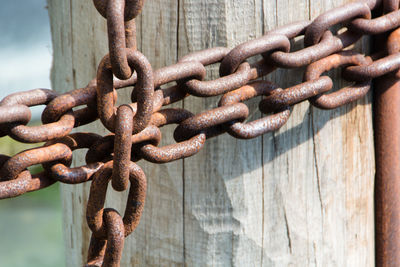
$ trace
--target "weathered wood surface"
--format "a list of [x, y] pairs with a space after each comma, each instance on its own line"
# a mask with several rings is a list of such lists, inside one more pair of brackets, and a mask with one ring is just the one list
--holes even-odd
[[[372, 266], [374, 261], [373, 202], [373, 187], [374, 165], [370, 96], [354, 104], [332, 111], [321, 111], [305, 103], [295, 107], [290, 120], [281, 130], [250, 141], [237, 140], [227, 135], [209, 140], [203, 150], [194, 157], [168, 164], [158, 165], [140, 162], [148, 178], [148, 192], [144, 215], [137, 230], [126, 240], [122, 266], [172, 266], [176, 265], [203, 266]], [[297, 20], [314, 18], [323, 11], [347, 1], [290, 0], [284, 1], [185, 0], [175, 1], [150, 0], [146, 2], [142, 15], [138, 19], [138, 47], [148, 58], [155, 69], [170, 64], [189, 52], [215, 46], [231, 46], [256, 37], [269, 29]], [[95, 75], [97, 65], [107, 50], [105, 20], [96, 12], [91, 1], [73, 0], [48, 0], [53, 36], [54, 64], [52, 74], [53, 88], [61, 92], [84, 86]], [[89, 185], [72, 186], [62, 185], [67, 266], [80, 266], [84, 262], [90, 234], [84, 217]], [[217, 98], [204, 99], [192, 97], [176, 105], [197, 113], [216, 106]], [[302, 70], [280, 71], [268, 77], [284, 88], [301, 81]], [[123, 212], [126, 194], [109, 192], [106, 206], [115, 208]], [[163, 130], [163, 144], [172, 143], [172, 127]], [[78, 130], [94, 130], [102, 134], [106, 133], [99, 123]], [[129, 89], [118, 91], [120, 101], [129, 101]], [[256, 111], [256, 100], [249, 104], [253, 111], [251, 119], [259, 117], [260, 113]], [[209, 73], [216, 75], [216, 68], [211, 68]], [[75, 162], [80, 162], [83, 156], [77, 156]]]

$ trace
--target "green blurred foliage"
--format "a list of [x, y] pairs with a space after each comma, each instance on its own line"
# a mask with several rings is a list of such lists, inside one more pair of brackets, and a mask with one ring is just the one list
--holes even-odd
[[[62, 227], [62, 212], [59, 185], [55, 184], [39, 191], [28, 193], [18, 197], [10, 199], [0, 200], [0, 267], [42, 267], [65, 266], [65, 260]], [[11, 156], [23, 150], [43, 145], [41, 144], [22, 144], [8, 137], [0, 138], [0, 153]], [[35, 165], [28, 169], [33, 173], [37, 173], [43, 170], [40, 165]]]
[[42, 146], [43, 145], [42, 143], [36, 144], [29, 144], [21, 143], [7, 136], [0, 138], [0, 154], [11, 156], [12, 156], [24, 150]]

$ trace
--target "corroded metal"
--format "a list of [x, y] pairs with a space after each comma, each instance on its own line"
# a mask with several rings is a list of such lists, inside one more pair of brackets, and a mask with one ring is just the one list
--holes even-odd
[[[351, 86], [345, 87], [335, 92], [328, 94], [322, 94], [314, 96], [309, 99], [310, 103], [315, 106], [322, 109], [332, 109], [357, 100], [367, 94], [371, 86], [371, 79], [364, 81], [355, 83]], [[323, 59], [317, 61], [309, 65], [306, 70], [304, 77], [304, 81], [311, 81], [319, 78], [322, 73], [341, 66], [348, 65], [367, 65], [371, 63], [370, 60], [362, 55], [351, 51], [346, 51], [331, 55]]]
[[[128, 21], [133, 19], [139, 15], [143, 7], [145, 1], [143, 0], [125, 0], [124, 3], [125, 6], [124, 11], [124, 21]], [[94, 5], [100, 14], [105, 18], [107, 18], [107, 8], [108, 2], [112, 2], [114, 1], [106, 0], [93, 0]]]
[[[70, 163], [69, 154], [66, 159], [62, 158], [58, 160], [45, 163], [42, 163], [44, 169], [48, 171], [52, 178], [56, 181], [69, 184], [76, 184], [85, 182], [90, 180], [93, 174], [97, 172], [104, 164], [101, 162], [96, 162], [79, 167], [69, 168]], [[101, 139], [101, 136], [93, 133], [74, 133], [62, 138], [53, 140], [46, 143], [45, 146], [49, 146], [55, 144], [63, 144], [69, 147], [73, 151], [79, 149], [85, 148], [89, 148], [96, 142]]]
[[[151, 66], [147, 59], [139, 51], [127, 50], [127, 56], [130, 67], [138, 73], [138, 81], [136, 87], [136, 95], [138, 102], [138, 106], [137, 111], [133, 120], [133, 133], [138, 133], [146, 127], [153, 111], [153, 95], [154, 89], [153, 74]], [[97, 107], [100, 119], [107, 129], [114, 132], [115, 128], [115, 117], [116, 109], [114, 106], [114, 99], [113, 74], [108, 56], [105, 56], [99, 65], [97, 76]]]
[[[92, 145], [86, 154], [86, 163], [91, 164], [98, 162], [102, 162], [107, 161], [112, 158], [112, 154], [114, 150], [115, 135], [111, 134], [113, 135], [108, 135], [100, 139]], [[142, 158], [136, 152], [139, 146], [144, 143], [150, 143], [156, 146], [160, 143], [161, 139], [161, 132], [158, 127], [152, 125], [148, 125], [144, 130], [137, 134], [131, 136], [131, 141], [134, 148], [132, 149], [131, 160], [136, 162]]]
[[36, 191], [47, 187], [55, 183], [57, 181], [51, 177], [47, 172], [43, 172], [36, 174], [32, 174], [27, 170], [26, 170], [18, 174], [16, 178], [12, 180], [0, 181], [0, 199], [4, 199], [16, 197], [24, 194], [30, 192]]
[[132, 74], [132, 71], [129, 65], [127, 56], [127, 48], [136, 49], [136, 29], [134, 19], [140, 12], [144, 4], [144, 0], [94, 0], [94, 4], [97, 9], [107, 20], [107, 24], [109, 47], [109, 55], [114, 75], [119, 78], [125, 80], [130, 78]]
[[213, 137], [221, 133], [220, 127], [224, 124], [231, 121], [237, 120], [242, 121], [248, 117], [249, 111], [246, 105], [242, 103], [236, 103], [231, 105], [223, 106], [198, 114], [192, 117], [188, 118], [181, 122], [174, 132], [174, 137], [177, 142], [181, 142], [201, 133], [205, 133], [207, 138]]
[[127, 189], [129, 181], [129, 171], [128, 167], [130, 162], [132, 142], [131, 137], [133, 129], [133, 112], [129, 105], [120, 105], [117, 110], [115, 131], [114, 148], [113, 173], [112, 171], [112, 187], [117, 191], [123, 191]]
[[[229, 123], [228, 133], [234, 137], [242, 139], [250, 139], [278, 129], [286, 123], [290, 115], [290, 110], [289, 105], [286, 105], [271, 111], [277, 111], [274, 115], [269, 115], [251, 122], [244, 123], [239, 121], [233, 121]], [[279, 88], [275, 84], [265, 81], [261, 82], [255, 82], [223, 95], [219, 103], [219, 106], [226, 106], [245, 101], [258, 96], [267, 95], [273, 95], [275, 90]]]
[[371, 19], [371, 11], [367, 3], [359, 1], [360, 2], [355, 2], [346, 4], [342, 6], [329, 10], [329, 12], [326, 12], [317, 17], [314, 21], [307, 29], [305, 33], [304, 42], [305, 46], [310, 46], [318, 43], [326, 30], [333, 26], [350, 20], [356, 18], [361, 17], [367, 19]]
[[277, 88], [259, 103], [260, 110], [265, 113], [272, 112], [275, 110], [282, 109], [288, 106], [291, 106], [297, 104], [310, 98], [328, 91], [333, 88], [333, 83], [331, 79], [327, 76], [324, 76], [308, 81], [302, 83], [285, 89]]
[[[113, 162], [109, 161], [94, 175], [92, 184], [91, 185], [86, 214], [88, 225], [96, 238], [103, 239], [107, 237], [107, 233], [103, 218], [104, 206], [108, 184], [111, 179]], [[128, 167], [130, 184], [128, 199], [123, 219], [125, 232], [125, 236], [128, 236], [138, 225], [144, 206], [147, 184], [145, 175], [140, 167], [131, 161]]]
[[88, 261], [87, 267], [96, 266], [118, 267], [122, 257], [122, 253], [124, 245], [125, 237], [125, 231], [123, 221], [121, 215], [117, 211], [113, 209], [108, 208], [104, 209], [103, 218], [107, 234], [107, 239], [98, 239], [92, 234], [91, 240], [89, 246]]
[[289, 40], [286, 36], [282, 35], [274, 34], [268, 34], [261, 37], [247, 42], [239, 45], [230, 51], [222, 61], [220, 67], [219, 72], [221, 76], [226, 76], [231, 74], [235, 72], [242, 63], [247, 59], [253, 56], [261, 54], [267, 56], [269, 52], [276, 50], [281, 50], [285, 52], [289, 52], [290, 48], [290, 44]]
[[290, 68], [297, 68], [305, 66], [341, 50], [356, 42], [360, 37], [358, 34], [354, 34], [350, 32], [347, 32], [334, 36], [330, 31], [326, 31], [323, 35], [321, 41], [313, 45], [294, 52], [288, 52], [278, 51], [274, 52], [269, 56], [274, 65], [279, 67]]
[[34, 165], [48, 162], [52, 162], [57, 160], [67, 165], [71, 163], [72, 156], [72, 152], [70, 148], [66, 145], [61, 143], [57, 143], [51, 145], [34, 149], [27, 150], [19, 153], [9, 159], [4, 163], [0, 169], [0, 181], [4, 181], [16, 179], [20, 173], [24, 171], [27, 168]]
[[[21, 142], [32, 143], [44, 142], [49, 140], [66, 136], [73, 128], [75, 123], [75, 119], [72, 112], [67, 112], [62, 115], [58, 121], [40, 126], [26, 126], [24, 121], [20, 122], [12, 121], [6, 124], [3, 124], [4, 128], [0, 131], [7, 134], [13, 138]], [[28, 91], [12, 94], [6, 97], [0, 102], [0, 106], [4, 110], [8, 107], [19, 105], [24, 105], [28, 107], [39, 105], [46, 105], [52, 100], [57, 97], [57, 93], [47, 89], [36, 89]]]
[[359, 18], [352, 21], [349, 26], [351, 30], [365, 34], [381, 34], [396, 28], [400, 25], [400, 10], [395, 11], [382, 16], [375, 19], [367, 19]]
[[[95, 108], [86, 107], [82, 109], [84, 113], [90, 112], [89, 113], [93, 114], [92, 122], [98, 118], [96, 108], [96, 87], [93, 81], [92, 84], [90, 84], [86, 87], [74, 90], [67, 93], [61, 95], [55, 98], [47, 104], [42, 114], [41, 118], [43, 123], [51, 123], [57, 121], [64, 114], [74, 108], [83, 105], [87, 105]], [[75, 116], [75, 120], [79, 121], [79, 116]], [[80, 111], [74, 111], [74, 115]], [[84, 123], [80, 122], [78, 125], [83, 125]], [[75, 127], [77, 127], [77, 121], [75, 122]]]
[[[399, 76], [394, 73], [390, 73], [375, 80], [374, 97], [374, 127], [376, 168], [375, 187], [375, 213], [376, 255], [376, 267], [400, 266], [400, 204], [400, 104], [400, 81]], [[400, 30], [396, 29], [387, 39], [387, 46], [382, 48], [382, 39], [378, 39], [378, 47], [385, 49], [389, 55], [399, 52]]]
[[[399, 30], [395, 30], [389, 37], [387, 47], [367, 57], [348, 48], [364, 35], [385, 33], [400, 26], [399, 0], [373, 0], [353, 2], [326, 12], [312, 21], [299, 21], [268, 31], [265, 35], [232, 48], [219, 47], [193, 52], [181, 58], [178, 63], [153, 70], [145, 56], [136, 50], [136, 27], [134, 19], [143, 7], [144, 0], [93, 0], [95, 7], [107, 20], [109, 52], [99, 64], [97, 75], [86, 87], [72, 90], [61, 95], [47, 89], [38, 89], [9, 95], [0, 102], [0, 136], [8, 136], [25, 143], [47, 142], [35, 148], [23, 151], [11, 157], [0, 155], [0, 199], [14, 197], [49, 186], [57, 181], [72, 184], [92, 181], [87, 210], [87, 221], [92, 233], [87, 266], [119, 266], [124, 240], [138, 225], [143, 210], [147, 185], [144, 173], [135, 162], [143, 159], [155, 163], [165, 163], [194, 155], [202, 149], [207, 139], [227, 132], [236, 138], [249, 139], [279, 129], [289, 120], [292, 106], [307, 100], [317, 108], [330, 109], [358, 100], [368, 92], [372, 81], [376, 81], [375, 96], [375, 133], [377, 169], [376, 184], [376, 246], [377, 266], [396, 266], [400, 265], [399, 235], [398, 226], [400, 221], [399, 192], [400, 125], [398, 104], [400, 100], [400, 45]], [[277, 68], [296, 68], [305, 67], [304, 82], [284, 89], [262, 78]], [[190, 96], [204, 97], [221, 96], [218, 106], [195, 115], [185, 109], [164, 107]], [[123, 219], [114, 209], [103, 209], [109, 180], [115, 190], [124, 191], [130, 186], [127, 204]], [[72, 129], [99, 120], [113, 133], [104, 137], [91, 133], [71, 133]], [[327, 93], [332, 89], [334, 80], [322, 73], [343, 66], [342, 77], [354, 83], [333, 93]], [[159, 146], [162, 137], [160, 127], [170, 124], [177, 124], [174, 134], [175, 144]], [[266, 115], [248, 123], [249, 108], [242, 102], [259, 98], [259, 110]], [[45, 105], [41, 126], [27, 126], [31, 118], [30, 106]], [[85, 165], [71, 168], [72, 150], [87, 148]], [[131, 103], [117, 107], [117, 89], [132, 87]], [[206, 81], [206, 66], [220, 63], [218, 78]], [[304, 34], [304, 46], [295, 52], [291, 47], [290, 41]], [[27, 167], [41, 163], [45, 171], [32, 175]], [[371, 19], [371, 11], [379, 16]], [[336, 31], [338, 25], [347, 26]]]
[[[199, 79], [193, 79], [185, 81], [179, 81], [178, 84], [191, 95], [205, 97], [219, 95], [228, 92], [245, 84], [251, 79], [251, 66], [246, 62], [241, 64], [240, 64], [235, 72], [229, 75], [210, 81], [202, 81]], [[226, 48], [217, 47], [190, 54], [180, 59], [180, 62], [198, 62], [205, 66], [217, 63], [224, 59], [230, 50]]]
[[[206, 136], [203, 132], [191, 137], [187, 140], [184, 140], [176, 144], [169, 145], [162, 147], [158, 147], [152, 144], [146, 144], [139, 147], [139, 154], [145, 159], [151, 162], [156, 163], [165, 163], [192, 156], [201, 150], [206, 140]], [[174, 108], [176, 109], [165, 109], [153, 114], [152, 118], [150, 123], [158, 127], [160, 127], [171, 124], [178, 124], [194, 115], [186, 110]]]

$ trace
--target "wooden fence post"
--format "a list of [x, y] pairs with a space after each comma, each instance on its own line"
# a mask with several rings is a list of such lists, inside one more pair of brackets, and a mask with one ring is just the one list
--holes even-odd
[[[374, 160], [370, 95], [358, 102], [333, 111], [318, 110], [305, 103], [296, 106], [288, 123], [279, 131], [248, 141], [238, 140], [226, 135], [210, 140], [199, 154], [187, 159], [163, 165], [139, 162], [148, 177], [148, 192], [144, 215], [138, 228], [126, 241], [121, 266], [230, 266], [374, 266], [373, 188]], [[228, 0], [148, 0], [138, 20], [138, 49], [147, 56], [154, 69], [171, 64], [189, 52], [216, 46], [232, 47], [244, 41], [252, 39], [277, 26], [304, 19], [311, 19], [326, 10], [350, 0], [284, 0], [273, 1], [267, 0], [242, 1]], [[107, 52], [105, 19], [98, 14], [91, 1], [73, 0], [48, 0], [53, 39], [54, 59], [52, 74], [53, 88], [61, 92], [84, 86], [95, 76], [97, 65]], [[89, 185], [71, 186], [62, 184], [62, 192], [67, 266], [81, 266], [85, 261], [90, 234], [84, 217]], [[280, 70], [267, 77], [285, 88], [302, 81], [302, 70]], [[176, 105], [196, 113], [215, 107], [218, 99], [191, 97]], [[109, 192], [106, 205], [123, 212], [126, 194]], [[98, 123], [83, 127], [78, 131], [95, 131], [105, 135], [104, 128]], [[163, 132], [163, 144], [173, 143], [172, 128], [168, 126]], [[129, 102], [130, 89], [118, 91], [120, 102]], [[253, 119], [261, 116], [254, 101], [249, 104]], [[210, 78], [218, 72], [215, 66], [209, 70]], [[75, 161], [80, 162], [84, 156], [77, 155]], [[338, 82], [338, 73], [331, 76]], [[365, 41], [360, 47], [365, 51]]]

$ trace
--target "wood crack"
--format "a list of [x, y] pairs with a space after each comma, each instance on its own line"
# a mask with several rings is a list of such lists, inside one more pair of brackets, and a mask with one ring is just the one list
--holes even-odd
[[320, 175], [319, 171], [317, 155], [316, 148], [316, 144], [315, 140], [316, 136], [314, 124], [314, 119], [312, 109], [310, 111], [311, 119], [310, 117], [311, 122], [312, 136], [313, 152], [314, 164], [316, 174], [317, 182], [318, 195], [319, 199], [321, 214], [321, 218], [323, 215], [323, 204], [322, 200]]
[[283, 205], [284, 217], [285, 224], [286, 228], [286, 232], [288, 240], [288, 245], [290, 253], [291, 255], [292, 253], [292, 244], [290, 232], [287, 216], [285, 205]]

